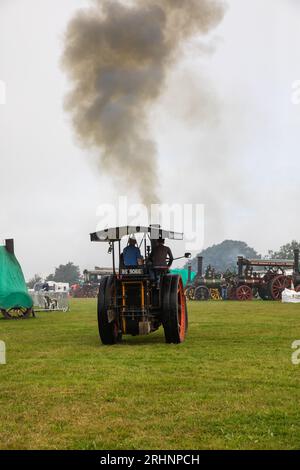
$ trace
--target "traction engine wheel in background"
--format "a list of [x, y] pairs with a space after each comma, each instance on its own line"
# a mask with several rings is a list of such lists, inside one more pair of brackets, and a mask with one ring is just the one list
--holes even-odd
[[228, 295], [227, 293], [228, 299], [228, 300], [232, 300], [230, 301], [236, 300], [236, 288], [234, 287], [229, 287], [228, 290]]
[[16, 307], [7, 310], [3, 309], [1, 311], [5, 319], [10, 319], [8, 320], [15, 319], [25, 319], [29, 318], [31, 313], [32, 313], [32, 309], [30, 308], [20, 307]]
[[253, 298], [253, 293], [251, 287], [250, 287], [246, 285], [241, 285], [243, 286], [239, 286], [236, 290], [236, 297], [238, 301], [251, 301]]
[[205, 286], [200, 286], [195, 289], [195, 300], [200, 301], [205, 301], [209, 300], [210, 296], [210, 294], [209, 289]]
[[268, 293], [268, 289], [266, 287], [260, 286], [259, 288], [258, 286], [258, 291], [259, 297], [263, 300], [270, 300], [269, 294]]
[[188, 287], [185, 291], [185, 294], [187, 299], [193, 301], [191, 300], [195, 300], [195, 288], [191, 286], [192, 287]]
[[215, 301], [217, 301], [221, 300], [221, 297], [219, 289], [215, 288], [217, 289], [212, 289], [208, 290], [210, 291], [210, 298]]
[[254, 299], [258, 299], [259, 298], [259, 294], [258, 289], [257, 287], [253, 287], [252, 289], [253, 297]]
[[283, 275], [281, 275], [274, 277], [270, 282], [269, 288], [270, 292], [271, 298], [278, 301], [282, 299], [282, 293], [288, 286], [288, 282], [287, 278]]
[[100, 283], [98, 297], [98, 325], [99, 333], [101, 340], [104, 345], [112, 345], [116, 343], [121, 340], [118, 323], [116, 320], [110, 322], [108, 316], [110, 307], [112, 303], [114, 290], [114, 278], [111, 276], [107, 276], [102, 278]]
[[188, 318], [187, 315], [186, 298], [185, 298], [183, 285], [181, 277], [177, 275], [167, 275], [164, 279], [162, 289], [162, 320], [165, 336], [166, 343], [180, 343], [184, 341], [186, 335]]

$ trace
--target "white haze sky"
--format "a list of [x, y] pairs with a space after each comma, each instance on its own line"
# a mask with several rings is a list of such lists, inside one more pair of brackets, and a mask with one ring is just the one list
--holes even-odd
[[[200, 53], [204, 45], [189, 44], [185, 58], [171, 72], [164, 95], [151, 112], [152, 132], [158, 144], [162, 199], [166, 202], [206, 203], [205, 247], [227, 238], [243, 240], [262, 253], [299, 237], [300, 107], [291, 103], [293, 81], [300, 80], [300, 0], [228, 0], [229, 8], [222, 25], [210, 36], [210, 43], [217, 48], [213, 55]], [[69, 20], [77, 8], [90, 4], [84, 0], [0, 0], [0, 79], [6, 83], [7, 103], [0, 106], [0, 239], [15, 237], [16, 252], [27, 278], [36, 273], [49, 274], [58, 264], [73, 261], [83, 269], [110, 263], [104, 247], [89, 243], [89, 233], [95, 229], [97, 222], [96, 209], [101, 202], [115, 202], [119, 194], [115, 183], [94, 169], [90, 152], [77, 147], [68, 117], [63, 110], [63, 101], [68, 85], [59, 65], [63, 47], [63, 35]], [[179, 243], [174, 253], [180, 255], [184, 248]]]

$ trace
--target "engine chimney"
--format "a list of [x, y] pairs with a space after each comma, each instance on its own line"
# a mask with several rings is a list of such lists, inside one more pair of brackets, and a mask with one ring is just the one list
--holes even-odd
[[297, 274], [299, 274], [299, 249], [295, 249], [294, 252], [294, 272]]
[[191, 283], [192, 273], [192, 266], [190, 263], [188, 266], [188, 283]]
[[203, 276], [203, 257], [201, 256], [197, 256], [197, 274], [200, 278], [201, 277]]
[[243, 264], [244, 259], [243, 256], [239, 256], [238, 259], [238, 263], [237, 261], [238, 267], [238, 277], [241, 278], [243, 277], [243, 266], [244, 262]]
[[5, 245], [6, 249], [9, 253], [14, 254], [14, 239], [6, 239], [5, 241]]

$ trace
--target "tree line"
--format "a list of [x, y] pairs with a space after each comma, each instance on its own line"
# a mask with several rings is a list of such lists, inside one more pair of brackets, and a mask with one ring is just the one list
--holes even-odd
[[[62, 264], [55, 268], [55, 272], [47, 276], [45, 280], [48, 281], [61, 282], [68, 283], [71, 285], [76, 284], [81, 280], [81, 275], [80, 268], [73, 263], [69, 262], [64, 265]], [[27, 283], [28, 288], [33, 288], [35, 284], [44, 280], [39, 274], [35, 274]]]

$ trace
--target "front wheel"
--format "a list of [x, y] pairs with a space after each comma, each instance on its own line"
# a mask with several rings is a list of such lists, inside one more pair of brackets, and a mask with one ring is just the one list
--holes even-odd
[[210, 298], [210, 293], [209, 289], [205, 286], [200, 286], [196, 288], [195, 293], [195, 300], [200, 301], [208, 301]]
[[163, 289], [163, 308], [162, 321], [164, 329], [166, 342], [178, 344], [184, 341], [186, 336], [188, 321], [186, 301], [182, 280], [180, 276], [175, 275], [173, 276], [166, 276]]

